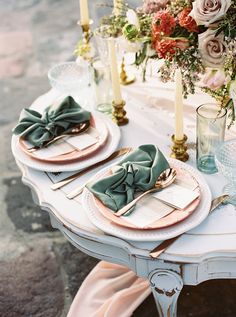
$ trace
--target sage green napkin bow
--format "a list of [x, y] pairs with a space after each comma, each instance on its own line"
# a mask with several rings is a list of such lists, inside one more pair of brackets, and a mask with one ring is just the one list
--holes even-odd
[[169, 164], [160, 150], [155, 145], [142, 145], [131, 153], [129, 154], [117, 165], [112, 168], [112, 174], [100, 180], [87, 184], [87, 188], [106, 206], [115, 212], [117, 211], [133, 200], [135, 192], [142, 191], [146, 191], [154, 187], [154, 185], [161, 173], [165, 170], [169, 168]]
[[85, 110], [78, 104], [75, 101], [71, 96], [67, 96], [57, 107], [50, 106], [46, 108], [42, 114], [34, 110], [25, 108], [21, 113], [19, 122], [13, 130], [13, 134], [19, 135], [29, 141], [33, 145], [38, 147], [42, 147], [45, 143], [62, 134], [67, 133], [71, 129], [77, 124], [89, 121], [91, 116], [90, 112]]

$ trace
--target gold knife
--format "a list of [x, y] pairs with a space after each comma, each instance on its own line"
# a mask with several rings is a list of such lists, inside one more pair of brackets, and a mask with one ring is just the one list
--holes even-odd
[[[149, 253], [150, 257], [154, 258], [158, 258], [160, 254], [161, 254], [166, 251], [166, 249], [180, 237], [184, 234], [181, 234], [176, 237], [163, 241], [161, 244], [156, 247]], [[229, 198], [229, 195], [222, 195], [212, 200], [211, 207], [209, 213], [209, 214], [213, 211], [220, 205]]]
[[124, 147], [114, 152], [107, 158], [88, 167], [58, 182], [51, 185], [50, 187], [52, 190], [56, 190], [68, 184], [79, 177], [92, 170], [110, 161], [115, 158], [117, 158], [132, 151], [132, 148], [130, 147]]

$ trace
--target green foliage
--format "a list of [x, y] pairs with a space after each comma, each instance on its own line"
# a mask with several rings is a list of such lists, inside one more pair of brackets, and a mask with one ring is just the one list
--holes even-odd
[[140, 52], [136, 53], [135, 60], [135, 65], [138, 66], [139, 66], [145, 61], [146, 57], [147, 48], [147, 44], [144, 44], [142, 50]]
[[228, 12], [228, 13], [225, 17], [219, 24], [216, 35], [219, 35], [222, 31], [224, 34], [224, 36], [228, 39], [235, 39], [236, 37], [236, 8], [231, 7]]

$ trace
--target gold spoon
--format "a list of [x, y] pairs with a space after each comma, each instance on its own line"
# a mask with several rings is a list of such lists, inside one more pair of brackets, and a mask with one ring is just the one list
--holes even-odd
[[176, 176], [177, 174], [175, 169], [170, 168], [162, 173], [157, 180], [154, 186], [154, 187], [149, 190], [146, 191], [140, 195], [132, 201], [118, 211], [119, 212], [114, 213], [115, 216], [119, 217], [123, 215], [127, 212], [141, 199], [148, 194], [156, 191], [159, 189], [163, 189], [172, 184], [176, 178]]
[[[71, 130], [64, 134], [62, 134], [45, 143], [43, 146], [43, 148], [47, 147], [52, 144], [61, 139], [68, 136], [75, 136], [82, 133], [87, 131], [90, 126], [90, 125], [89, 121], [85, 121], [87, 122], [78, 125], [72, 128]], [[32, 147], [27, 149], [28, 152], [31, 153], [39, 149], [39, 147], [38, 146], [34, 146]]]

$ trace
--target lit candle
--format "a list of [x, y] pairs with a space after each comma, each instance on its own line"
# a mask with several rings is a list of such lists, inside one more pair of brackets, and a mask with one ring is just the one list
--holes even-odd
[[181, 70], [179, 69], [177, 69], [175, 73], [175, 139], [178, 140], [182, 140], [183, 138], [183, 96], [182, 89], [183, 91], [182, 83], [182, 79]]
[[122, 103], [122, 98], [120, 84], [120, 80], [117, 63], [116, 53], [114, 39], [112, 38], [108, 40], [109, 58], [111, 74], [112, 86], [114, 102], [118, 105]]
[[81, 25], [89, 25], [89, 19], [88, 4], [87, 0], [80, 0], [80, 21]]

